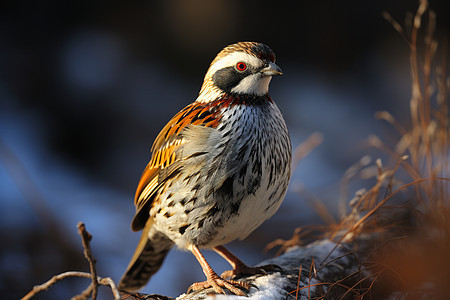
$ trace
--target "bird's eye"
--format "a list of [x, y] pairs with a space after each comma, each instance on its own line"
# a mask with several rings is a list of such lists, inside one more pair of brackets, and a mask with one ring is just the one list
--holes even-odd
[[246, 70], [247, 69], [247, 65], [243, 62], [239, 62], [236, 64], [236, 68], [238, 71], [242, 71], [241, 72]]

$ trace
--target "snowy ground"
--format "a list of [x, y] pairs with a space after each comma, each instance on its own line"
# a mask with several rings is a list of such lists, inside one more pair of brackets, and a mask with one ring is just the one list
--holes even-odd
[[[357, 268], [357, 263], [352, 257], [344, 255], [347, 251], [339, 246], [335, 248], [336, 244], [327, 240], [322, 240], [303, 247], [294, 247], [290, 249], [284, 254], [278, 257], [261, 262], [257, 265], [262, 265], [275, 264], [282, 268], [282, 271], [262, 276], [262, 275], [253, 276], [241, 279], [255, 285], [257, 289], [252, 287], [246, 299], [258, 300], [267, 299], [289, 299], [288, 294], [297, 299], [309, 299], [312, 297], [323, 295], [331, 284], [323, 285], [319, 283], [333, 282], [344, 277], [349, 274], [353, 273]], [[233, 295], [208, 295], [213, 289], [210, 289], [189, 294], [184, 294], [176, 299], [181, 300], [216, 299], [243, 299], [242, 297]], [[310, 273], [311, 264], [316, 271], [314, 274]], [[301, 265], [302, 269], [300, 279], [298, 278]]]

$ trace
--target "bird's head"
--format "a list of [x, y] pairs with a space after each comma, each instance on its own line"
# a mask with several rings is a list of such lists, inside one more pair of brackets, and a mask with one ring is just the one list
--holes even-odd
[[250, 42], [240, 42], [226, 47], [220, 52], [212, 62], [205, 76], [203, 84], [197, 101], [205, 102], [212, 101], [225, 94], [233, 94], [257, 96], [267, 95], [270, 81], [273, 76], [282, 74], [281, 70], [275, 63], [275, 54], [269, 47], [262, 43]]

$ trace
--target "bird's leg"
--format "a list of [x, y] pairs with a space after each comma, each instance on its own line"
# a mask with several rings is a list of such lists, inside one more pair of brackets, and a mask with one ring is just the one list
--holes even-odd
[[216, 293], [226, 294], [222, 288], [226, 288], [231, 292], [236, 295], [242, 296], [246, 296], [246, 293], [241, 289], [249, 290], [252, 285], [248, 283], [239, 281], [231, 280], [226, 280], [218, 276], [216, 272], [212, 269], [200, 251], [197, 246], [192, 246], [191, 251], [194, 255], [200, 264], [207, 279], [206, 281], [192, 284], [188, 289], [188, 293], [191, 291], [195, 291], [207, 288], [212, 287]]
[[256, 267], [252, 267], [248, 266], [224, 247], [220, 245], [221, 246], [213, 247], [214, 251], [215, 251], [229, 262], [233, 269], [223, 272], [221, 275], [222, 278], [234, 278], [240, 275], [248, 275], [263, 274], [267, 274], [267, 272], [280, 271], [281, 269], [279, 266], [271, 264], [271, 265], [260, 266]]

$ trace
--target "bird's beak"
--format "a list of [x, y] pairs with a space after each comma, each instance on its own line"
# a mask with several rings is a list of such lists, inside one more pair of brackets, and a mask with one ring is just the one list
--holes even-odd
[[275, 63], [269, 62], [267, 66], [260, 70], [260, 73], [264, 74], [262, 75], [265, 76], [270, 76], [281, 75], [283, 74], [281, 68], [277, 65]]

